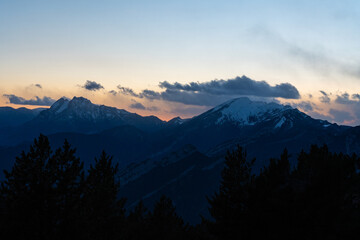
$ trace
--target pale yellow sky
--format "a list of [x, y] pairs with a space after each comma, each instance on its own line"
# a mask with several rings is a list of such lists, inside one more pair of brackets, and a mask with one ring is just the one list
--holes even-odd
[[[190, 117], [203, 111], [210, 107], [189, 106], [179, 103], [141, 99], [119, 95], [115, 97], [107, 93], [120, 85], [140, 92], [145, 89], [159, 91], [158, 82], [166, 81], [173, 83], [208, 82], [215, 79], [230, 79], [244, 75], [256, 81], [264, 80], [271, 85], [291, 83], [304, 98], [293, 102], [311, 101], [314, 105], [311, 114], [322, 114], [330, 120], [343, 123], [351, 121], [360, 124], [360, 110], [352, 100], [347, 104], [336, 104], [337, 96], [346, 93], [350, 95], [359, 93], [360, 59], [356, 49], [360, 49], [360, 29], [358, 25], [360, 18], [359, 1], [326, 1], [327, 5], [322, 1], [267, 1], [263, 0], [247, 1], [124, 1], [34, 1], [15, 0], [0, 2], [0, 105], [6, 106], [8, 101], [2, 94], [12, 94], [27, 99], [46, 96], [55, 99], [62, 97], [84, 96], [96, 103], [123, 108], [145, 115], [155, 114], [166, 120], [177, 115]], [[101, 84], [105, 88], [95, 92], [86, 91], [80, 87], [87, 79]], [[333, 94], [331, 104], [318, 103], [319, 91]], [[161, 109], [156, 111], [133, 109], [128, 108], [135, 101], [141, 103], [148, 109]], [[35, 84], [40, 84], [42, 89], [31, 87]], [[346, 121], [340, 114], [344, 110], [343, 116], [347, 116]], [[306, 98], [310, 94], [314, 95], [312, 99]]]

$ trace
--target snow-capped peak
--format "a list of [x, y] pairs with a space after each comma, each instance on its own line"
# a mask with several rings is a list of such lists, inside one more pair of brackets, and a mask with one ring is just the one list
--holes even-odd
[[122, 115], [125, 110], [122, 111], [112, 107], [107, 107], [102, 105], [98, 105], [94, 104], [89, 100], [83, 97], [74, 97], [70, 100], [65, 98], [61, 98], [53, 104], [49, 110], [49, 114], [48, 117], [53, 118], [53, 117], [57, 118], [68, 119], [79, 119], [94, 120], [107, 119], [122, 118], [121, 114]]
[[88, 105], [93, 103], [90, 100], [83, 97], [78, 97], [74, 96], [72, 100], [70, 101], [72, 104], [81, 105]]
[[63, 97], [58, 100], [50, 107], [50, 111], [57, 113], [59, 113], [63, 111], [68, 107], [69, 101], [69, 100]]
[[291, 107], [282, 105], [272, 102], [269, 103], [257, 101], [251, 101], [249, 98], [243, 97], [235, 99], [226, 102], [216, 107], [209, 112], [212, 113], [216, 113], [220, 115], [215, 124], [220, 124], [226, 121], [232, 121], [240, 123], [246, 125], [253, 125], [259, 121], [265, 120], [269, 117], [274, 115], [284, 110], [291, 109]]

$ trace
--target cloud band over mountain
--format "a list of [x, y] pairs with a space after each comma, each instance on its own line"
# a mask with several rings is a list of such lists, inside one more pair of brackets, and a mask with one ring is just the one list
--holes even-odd
[[181, 103], [191, 105], [212, 106], [230, 97], [244, 96], [271, 97], [273, 98], [278, 97], [288, 99], [299, 99], [300, 95], [296, 87], [288, 83], [284, 83], [273, 86], [269, 85], [266, 81], [256, 81], [244, 76], [226, 80], [214, 80], [202, 83], [196, 82], [191, 82], [187, 84], [183, 84], [176, 82], [172, 84], [166, 81], [158, 83], [160, 88], [165, 90], [161, 92], [146, 89], [136, 94], [132, 89], [120, 86], [118, 88], [122, 94], [140, 98], [146, 98], [150, 100], [162, 100]]
[[47, 106], [51, 106], [56, 100], [51, 98], [51, 97], [44, 96], [43, 98], [36, 96], [35, 95], [35, 99], [25, 99], [21, 97], [17, 96], [13, 94], [4, 94], [3, 96], [9, 99], [9, 103], [21, 105], [32, 105]]

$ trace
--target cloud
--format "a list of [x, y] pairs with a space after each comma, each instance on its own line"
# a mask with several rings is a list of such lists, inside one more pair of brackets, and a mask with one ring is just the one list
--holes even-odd
[[343, 123], [345, 121], [353, 121], [354, 119], [354, 117], [349, 112], [340, 110], [332, 109], [330, 109], [329, 112], [333, 117], [333, 120], [336, 122]]
[[160, 88], [165, 90], [161, 92], [146, 89], [136, 94], [132, 89], [120, 86], [118, 88], [122, 94], [140, 98], [145, 98], [151, 100], [163, 100], [173, 102], [177, 102], [189, 105], [208, 106], [213, 106], [218, 104], [231, 98], [242, 96], [253, 96], [270, 98], [279, 97], [289, 99], [299, 99], [300, 95], [297, 89], [289, 83], [284, 83], [271, 86], [265, 81], [256, 81], [244, 76], [226, 80], [214, 80], [202, 83], [196, 82], [191, 82], [187, 84], [183, 84], [176, 82], [174, 83], [170, 83], [166, 81], [158, 83]]
[[118, 93], [114, 90], [111, 90], [108, 92], [114, 96], [118, 95], [116, 94]]
[[352, 102], [349, 98], [349, 94], [347, 93], [345, 93], [341, 95], [337, 95], [337, 97], [335, 101], [336, 103], [343, 104], [352, 104]]
[[328, 76], [334, 73], [339, 73], [345, 76], [349, 76], [356, 79], [360, 78], [360, 65], [357, 61], [349, 62], [349, 59], [345, 60], [341, 60], [338, 56], [330, 55], [328, 49], [322, 49], [319, 46], [307, 47], [300, 46], [286, 40], [285, 38], [275, 31], [264, 26], [256, 26], [258, 27], [251, 28], [249, 32], [251, 37], [254, 42], [256, 39], [260, 40], [261, 44], [266, 44], [267, 48], [273, 49], [275, 48], [278, 52], [280, 51], [284, 53], [288, 57], [292, 58], [305, 67], [315, 72], [324, 76]]
[[343, 75], [355, 78], [360, 78], [360, 72], [358, 64], [351, 64], [343, 62], [335, 58], [329, 56], [323, 52], [320, 52], [316, 50], [310, 50], [289, 44], [288, 45], [288, 53], [299, 60], [307, 67], [311, 68], [315, 71], [325, 76], [329, 76], [333, 72], [335, 71]]
[[9, 103], [23, 105], [32, 105], [47, 106], [51, 106], [56, 100], [49, 97], [45, 96], [42, 98], [35, 96], [35, 99], [25, 99], [21, 97], [11, 94], [4, 94], [3, 96], [9, 99]]
[[146, 110], [151, 111], [159, 111], [160, 109], [159, 108], [155, 106], [150, 106], [152, 107], [147, 107]]
[[87, 80], [85, 84], [82, 86], [81, 87], [87, 90], [92, 91], [96, 91], [101, 89], [105, 89], [104, 88], [100, 83], [97, 83], [94, 81]]
[[157, 111], [159, 110], [156, 106], [146, 107], [141, 103], [138, 102], [134, 100], [132, 100], [133, 102], [129, 107], [133, 109], [145, 110], [152, 111]]
[[341, 104], [347, 105], [354, 104], [359, 104], [360, 102], [360, 95], [358, 94], [353, 94], [350, 100], [350, 95], [346, 92], [340, 95], [337, 95], [337, 97], [335, 101], [336, 103]]
[[295, 103], [290, 103], [290, 104], [292, 107], [300, 109], [305, 111], [306, 112], [310, 112], [314, 110], [314, 104], [309, 101], [301, 101], [303, 102]]
[[132, 104], [128, 107], [135, 109], [145, 110], [146, 108], [144, 105], [138, 102]]
[[207, 93], [213, 95], [249, 95], [263, 97], [278, 97], [290, 99], [297, 99], [301, 97], [298, 91], [294, 86], [289, 83], [283, 83], [275, 86], [271, 86], [265, 81], [256, 81], [244, 76], [241, 77], [237, 77], [233, 79], [223, 80], [213, 80], [209, 82], [200, 83], [198, 82], [191, 82], [187, 84], [183, 84], [177, 83], [172, 84], [166, 81], [160, 82], [159, 87], [170, 91], [202, 92]]
[[358, 125], [360, 122], [360, 94], [352, 94], [350, 99], [350, 94], [349, 94], [346, 92], [340, 95], [337, 95], [335, 102], [339, 104], [346, 105], [356, 117], [357, 118], [356, 121]]
[[198, 107], [200, 106], [193, 107], [187, 106], [185, 107], [179, 107], [173, 108], [170, 112], [170, 113], [178, 115], [184, 115], [188, 117], [191, 116], [195, 116], [200, 114], [203, 113], [209, 109], [209, 107]]
[[352, 98], [358, 100], [356, 101], [360, 101], [360, 94], [354, 94], [353, 93]]
[[135, 93], [132, 89], [124, 87], [123, 87], [120, 85], [117, 86], [117, 87], [119, 90], [121, 94], [127, 95], [140, 98], [142, 97], [140, 95]]
[[322, 114], [318, 112], [313, 112], [315, 111], [309, 113], [309, 114], [312, 118], [324, 120], [328, 120], [330, 121], [332, 120], [329, 116]]
[[323, 95], [319, 97], [320, 102], [329, 104], [331, 100], [330, 99], [329, 94], [325, 93], [327, 92], [321, 91], [319, 92]]

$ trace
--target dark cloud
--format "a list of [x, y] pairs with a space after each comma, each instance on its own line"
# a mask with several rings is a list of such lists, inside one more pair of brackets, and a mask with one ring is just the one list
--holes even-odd
[[37, 96], [35, 96], [35, 99], [25, 99], [21, 97], [11, 94], [4, 94], [3, 96], [9, 99], [9, 103], [23, 105], [34, 105], [47, 106], [51, 106], [56, 100], [49, 97], [43, 96], [45, 97], [41, 98]]
[[242, 77], [237, 77], [233, 79], [223, 80], [215, 80], [203, 83], [195, 82], [191, 82], [187, 84], [175, 83], [170, 83], [166, 81], [158, 83], [160, 88], [165, 90], [161, 92], [146, 89], [139, 93], [135, 93], [132, 89], [123, 87], [119, 85], [118, 88], [122, 94], [128, 95], [139, 98], [145, 98], [151, 100], [162, 100], [181, 103], [190, 105], [209, 106], [213, 106], [234, 97], [245, 96], [268, 97], [278, 97], [290, 99], [299, 99], [300, 95], [297, 89], [289, 83], [284, 83], [273, 86], [271, 86], [265, 81], [256, 81], [244, 76]]
[[330, 99], [329, 94], [325, 93], [327, 92], [321, 91], [319, 92], [323, 95], [319, 97], [319, 99], [322, 103], [326, 103], [329, 104], [331, 100]]
[[336, 122], [343, 123], [345, 121], [350, 121], [354, 120], [354, 117], [349, 112], [345, 111], [338, 110], [334, 109], [330, 109], [329, 112], [333, 117], [333, 120]]
[[39, 88], [42, 89], [42, 86], [39, 84], [34, 84], [34, 86]]
[[195, 82], [191, 82], [187, 84], [183, 84], [177, 83], [172, 84], [166, 81], [160, 82], [159, 86], [164, 89], [172, 91], [176, 91], [197, 92], [207, 93], [213, 95], [249, 95], [263, 97], [278, 97], [290, 99], [297, 99], [301, 97], [298, 91], [294, 86], [289, 83], [283, 83], [275, 86], [271, 86], [265, 81], [256, 81], [244, 76], [241, 77], [237, 77], [233, 79], [223, 80], [215, 80], [208, 82], [203, 83]]
[[92, 91], [96, 91], [101, 89], [105, 89], [104, 88], [100, 83], [97, 83], [94, 81], [87, 80], [85, 84], [82, 86], [81, 87], [87, 90]]

